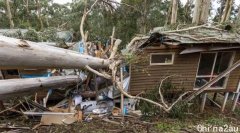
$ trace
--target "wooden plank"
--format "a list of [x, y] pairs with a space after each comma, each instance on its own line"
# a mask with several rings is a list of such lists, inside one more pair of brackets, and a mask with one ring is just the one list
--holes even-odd
[[207, 97], [207, 93], [204, 93], [202, 99], [201, 107], [200, 112], [203, 113], [205, 106]]
[[235, 92], [235, 96], [233, 101], [232, 110], [234, 112], [236, 108], [236, 106], [240, 96], [240, 92], [236, 93]]
[[221, 108], [221, 112], [224, 112], [228, 98], [229, 94], [229, 92], [226, 92], [225, 94], [223, 103]]

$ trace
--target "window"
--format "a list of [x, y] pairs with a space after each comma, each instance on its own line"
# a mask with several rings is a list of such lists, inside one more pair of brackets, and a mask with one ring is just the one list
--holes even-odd
[[[200, 59], [198, 70], [195, 83], [195, 88], [200, 88], [211, 80], [216, 77], [221, 73], [228, 68], [231, 63], [233, 52], [212, 52], [210, 53], [202, 53]], [[227, 77], [224, 77], [210, 87], [212, 88], [223, 88], [225, 87], [225, 83], [227, 79]]]
[[153, 53], [151, 54], [150, 55], [150, 65], [169, 65], [173, 64], [174, 57], [174, 53]]

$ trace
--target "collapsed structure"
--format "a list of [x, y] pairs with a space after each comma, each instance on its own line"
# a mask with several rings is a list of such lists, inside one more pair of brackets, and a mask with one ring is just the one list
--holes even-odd
[[[175, 104], [181, 100], [188, 102], [200, 94], [202, 94], [202, 101], [201, 110], [203, 112], [208, 93], [214, 93], [214, 97], [210, 100], [224, 111], [230, 93], [233, 94], [233, 98], [232, 112], [236, 107], [240, 93], [239, 77], [240, 75], [240, 44], [239, 35], [214, 27], [202, 25], [179, 30], [167, 31], [154, 31], [150, 36], [136, 37], [128, 44], [126, 50], [121, 51], [123, 54], [138, 59], [128, 65], [121, 56], [116, 54], [117, 47], [121, 42], [118, 38], [115, 42], [116, 45], [103, 48], [97, 44], [99, 51], [92, 50], [91, 47], [96, 45], [91, 44], [88, 52], [95, 51], [95, 56], [84, 54], [70, 50], [55, 47], [47, 45], [49, 43], [36, 43], [24, 40], [11, 38], [0, 36], [0, 68], [3, 70], [0, 76], [6, 79], [0, 81], [0, 97], [20, 95], [20, 92], [26, 94], [25, 92], [35, 92], [42, 89], [51, 90], [55, 88], [70, 87], [71, 93], [69, 99], [74, 101], [74, 104], [68, 103], [68, 111], [62, 106], [67, 104], [66, 98], [50, 111], [62, 110], [69, 113], [71, 107], [76, 108], [80, 103], [80, 110], [87, 112], [94, 112], [99, 114], [108, 112], [112, 110], [117, 97], [122, 96], [120, 101], [122, 114], [126, 108], [135, 109], [136, 99], [146, 101], [162, 108], [165, 112], [169, 112]], [[173, 93], [181, 91], [184, 93], [171, 105], [166, 105], [170, 103], [165, 102], [161, 92], [161, 88], [159, 88], [159, 93], [162, 101], [160, 103], [138, 96], [140, 92], [145, 92], [152, 89], [158, 84], [160, 79], [166, 79], [164, 78], [172, 75], [178, 76], [171, 78], [171, 82], [175, 87]], [[224, 93], [225, 97], [222, 106], [218, 105], [215, 101], [217, 93]], [[30, 112], [26, 110], [25, 115], [40, 115], [53, 114], [48, 112]], [[42, 96], [44, 108], [46, 106], [46, 102], [53, 91], [49, 91]], [[94, 98], [95, 100], [85, 101], [81, 98]], [[13, 71], [8, 71], [8, 69], [17, 69], [17, 74]], [[121, 63], [121, 71], [116, 70]], [[11, 78], [31, 78], [29, 79], [9, 79]], [[130, 98], [124, 101], [124, 96]], [[110, 69], [113, 75], [108, 74]], [[86, 69], [95, 74], [88, 73]], [[112, 52], [107, 55], [105, 54], [110, 51]], [[103, 105], [106, 108], [99, 108]], [[43, 108], [45, 111], [50, 109]], [[37, 102], [36, 97], [35, 95], [35, 102]], [[70, 73], [68, 69], [72, 69]], [[104, 100], [104, 104], [100, 102]]]
[[[137, 55], [142, 57], [141, 60], [136, 63], [131, 65], [130, 74], [131, 78], [129, 92], [132, 94], [137, 94], [145, 90], [149, 90], [158, 84], [160, 79], [169, 75], [178, 75], [177, 79], [172, 77], [171, 82], [177, 87], [172, 91], [200, 91], [204, 93], [202, 108], [202, 112], [204, 107], [207, 96], [207, 93], [215, 92], [214, 101], [217, 93], [224, 92], [225, 94], [225, 99], [221, 107], [223, 112], [230, 92], [234, 93], [235, 99], [232, 108], [234, 110], [239, 97], [240, 85], [240, 68], [239, 70], [240, 62], [240, 43], [239, 34], [232, 33], [228, 31], [214, 27], [210, 27], [205, 25], [200, 26], [192, 27], [184, 29], [169, 31], [154, 31], [150, 37], [141, 37], [133, 44], [128, 46], [128, 48], [135, 52]], [[217, 79], [212, 84], [213, 79]]]

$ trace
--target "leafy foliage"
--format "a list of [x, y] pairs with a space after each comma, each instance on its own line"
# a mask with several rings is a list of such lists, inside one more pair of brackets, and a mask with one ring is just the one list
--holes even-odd
[[[145, 117], [157, 116], [161, 116], [163, 112], [162, 111], [160, 108], [153, 105], [149, 103], [144, 101], [140, 101], [139, 106], [139, 108], [142, 112]], [[176, 88], [171, 82], [170, 79], [162, 84], [162, 93], [165, 99], [168, 103], [171, 103], [176, 100], [178, 95], [170, 93], [171, 92]], [[174, 106], [168, 115], [172, 118], [184, 119], [186, 117], [185, 113], [187, 112], [188, 107], [187, 103], [183, 102], [180, 102], [180, 103]], [[145, 91], [147, 92], [142, 96], [144, 97], [152, 100], [158, 102], [160, 102], [159, 87], [160, 86], [156, 86], [155, 88], [149, 91]]]

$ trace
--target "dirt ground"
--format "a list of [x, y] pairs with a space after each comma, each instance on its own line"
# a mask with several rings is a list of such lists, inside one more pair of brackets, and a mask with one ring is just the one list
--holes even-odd
[[207, 107], [204, 113], [200, 114], [187, 114], [185, 118], [181, 120], [179, 119], [173, 119], [166, 117], [139, 118], [129, 117], [124, 117], [124, 121], [121, 117], [116, 118], [110, 117], [108, 118], [113, 121], [119, 122], [119, 124], [116, 124], [103, 121], [101, 118], [96, 118], [88, 122], [76, 122], [70, 125], [62, 125], [42, 126], [36, 127], [39, 123], [39, 119], [37, 118], [26, 119], [25, 117], [21, 116], [1, 117], [0, 121], [1, 125], [6, 124], [17, 127], [25, 127], [30, 129], [7, 129], [1, 128], [0, 131], [3, 132], [10, 132], [39, 133], [70, 133], [68, 132], [75, 133], [159, 133], [163, 132], [163, 133], [167, 132], [172, 133], [199, 133], [198, 125], [213, 125], [223, 127], [226, 125], [233, 127], [238, 127], [238, 132], [240, 132], [240, 106], [235, 113], [226, 113], [222, 114], [217, 108]]
[[[135, 117], [131, 116], [119, 117], [108, 116], [107, 118], [115, 123], [107, 122], [100, 118], [95, 116], [93, 120], [80, 122], [76, 122], [70, 125], [61, 125], [41, 126], [37, 126], [40, 122], [40, 117], [35, 117], [27, 118], [17, 113], [11, 112], [10, 115], [4, 115], [0, 116], [0, 132], [17, 133], [21, 132], [22, 133], [198, 133], [203, 130], [199, 130], [199, 126], [210, 127], [208, 126], [224, 127], [226, 126], [231, 127], [238, 128], [238, 132], [240, 133], [240, 105], [237, 106], [235, 112], [231, 112], [231, 104], [226, 104], [228, 105], [225, 112], [221, 113], [220, 109], [216, 106], [212, 106], [208, 101], [205, 108], [204, 113], [199, 113], [199, 109], [196, 107], [201, 107], [198, 105], [194, 107], [196, 111], [189, 111], [192, 112], [197, 112], [195, 113], [186, 113], [185, 117], [181, 119], [173, 118], [168, 117], [167, 115], [163, 116], [145, 117]], [[6, 128], [5, 129], [6, 125], [11, 126], [17, 129]], [[213, 132], [210, 128], [209, 132]]]

